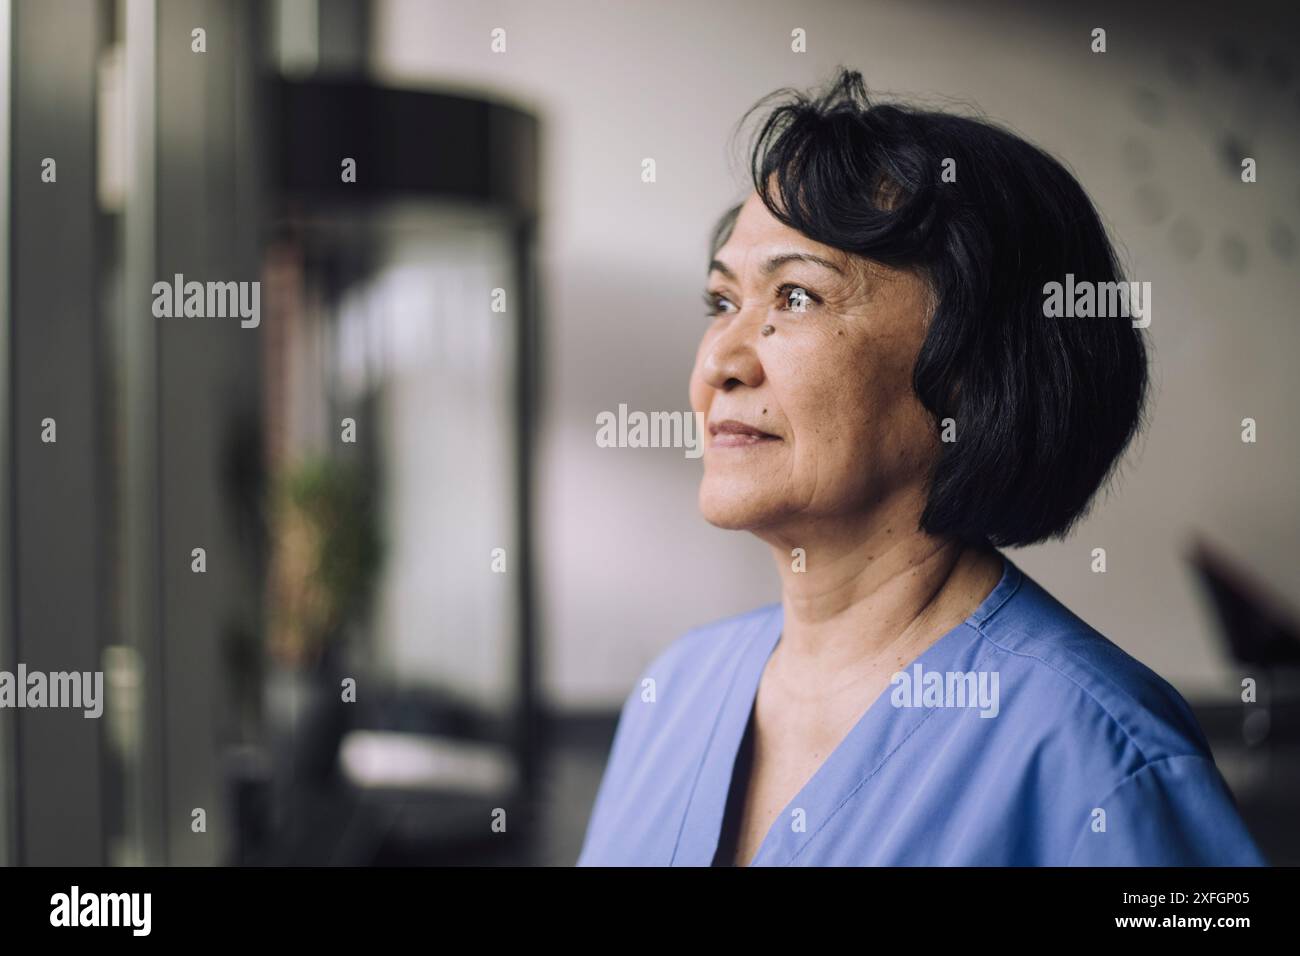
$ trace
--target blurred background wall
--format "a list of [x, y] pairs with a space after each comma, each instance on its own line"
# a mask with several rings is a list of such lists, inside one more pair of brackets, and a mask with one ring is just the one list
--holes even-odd
[[[820, 85], [839, 64], [860, 69], [876, 94], [987, 115], [1056, 154], [1081, 178], [1119, 243], [1131, 278], [1153, 283], [1151, 420], [1112, 488], [1071, 538], [1011, 555], [1089, 623], [1173, 682], [1195, 704], [1250, 823], [1275, 861], [1298, 861], [1295, 694], [1267, 654], [1229, 653], [1223, 601], [1211, 602], [1188, 557], [1201, 540], [1231, 581], [1238, 632], [1288, 648], [1300, 578], [1300, 438], [1295, 429], [1295, 270], [1300, 219], [1300, 43], [1291, 6], [1089, 5], [843, 2], [469, 3], [438, 0], [19, 0], [0, 4], [4, 85], [0, 388], [0, 668], [104, 669], [110, 696], [102, 722], [58, 712], [0, 712], [0, 863], [282, 863], [573, 862], [622, 700], [644, 664], [687, 628], [779, 598], [768, 549], [745, 536], [711, 529], [696, 513], [697, 464], [678, 449], [600, 449], [594, 438], [600, 412], [687, 410], [687, 380], [704, 323], [700, 301], [711, 225], [750, 189], [734, 124], [765, 93]], [[262, 324], [152, 317], [151, 284], [173, 277], [262, 282]], [[1258, 675], [1272, 694], [1263, 723], [1243, 720], [1241, 677]], [[41, 181], [42, 159], [58, 157], [58, 184]], [[58, 419], [58, 444], [40, 440], [45, 416]], [[1241, 182], [1242, 158], [1257, 161], [1258, 182]], [[338, 706], [343, 681], [356, 681], [356, 701]], [[344, 157], [358, 160], [355, 183], [339, 175]], [[1241, 442], [1245, 417], [1257, 421], [1258, 441]], [[1105, 548], [1107, 573], [1093, 573], [1093, 549]]]

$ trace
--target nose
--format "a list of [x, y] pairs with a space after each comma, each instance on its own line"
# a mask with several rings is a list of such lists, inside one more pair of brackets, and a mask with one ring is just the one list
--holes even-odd
[[763, 367], [755, 347], [760, 335], [759, 328], [764, 320], [756, 314], [748, 318], [739, 312], [714, 339], [709, 345], [702, 364], [701, 377], [710, 387], [726, 392], [740, 385], [755, 388], [762, 383], [764, 376]]

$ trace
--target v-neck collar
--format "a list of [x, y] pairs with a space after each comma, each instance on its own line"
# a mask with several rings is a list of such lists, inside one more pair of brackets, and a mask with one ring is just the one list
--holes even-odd
[[[895, 751], [936, 711], [928, 707], [893, 707], [888, 703], [892, 686], [888, 684], [772, 823], [750, 865], [784, 865], [792, 863], [836, 811], [888, 761]], [[783, 628], [783, 607], [779, 603], [757, 618], [742, 639], [744, 643], [718, 713], [687, 805], [670, 866], [710, 866], [718, 845], [735, 764], [754, 706], [762, 674], [780, 639]], [[941, 662], [954, 656], [965, 640], [1017, 590], [1023, 573], [1003, 554], [1003, 572], [999, 582], [967, 619], [940, 637], [900, 670], [909, 671], [919, 663], [926, 670], [944, 670]], [[806, 829], [801, 833], [790, 826], [791, 814], [797, 807], [805, 812]]]

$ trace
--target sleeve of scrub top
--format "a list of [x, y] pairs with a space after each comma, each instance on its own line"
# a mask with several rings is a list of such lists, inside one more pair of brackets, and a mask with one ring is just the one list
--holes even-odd
[[[1075, 846], [1069, 864], [1075, 866], [1253, 866], [1268, 865], [1241, 820], [1232, 797], [1213, 762], [1201, 755], [1184, 755], [1153, 760], [1126, 778], [1098, 803]], [[1102, 823], [1098, 810], [1104, 811], [1104, 831]]]

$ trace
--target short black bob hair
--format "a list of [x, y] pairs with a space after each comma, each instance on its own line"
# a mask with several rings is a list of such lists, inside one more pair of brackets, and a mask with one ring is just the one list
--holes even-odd
[[[872, 105], [859, 72], [843, 69], [819, 95], [784, 88], [763, 98], [742, 117], [741, 128], [755, 111], [770, 107], [753, 138], [749, 163], [755, 189], [775, 218], [817, 242], [896, 268], [915, 268], [931, 287], [936, 307], [913, 372], [913, 388], [940, 430], [943, 419], [954, 419], [957, 440], [941, 443], [919, 527], [929, 533], [1001, 547], [1019, 546], [1066, 535], [1087, 509], [1142, 423], [1148, 380], [1146, 345], [1130, 317], [1048, 318], [1044, 308], [1046, 282], [1121, 282], [1119, 263], [1097, 211], [1079, 184], [1057, 160], [1005, 130], [985, 121], [891, 104]], [[726, 213], [713, 232], [713, 252], [727, 240], [740, 206]], [[943, 181], [946, 167], [956, 181]]]

